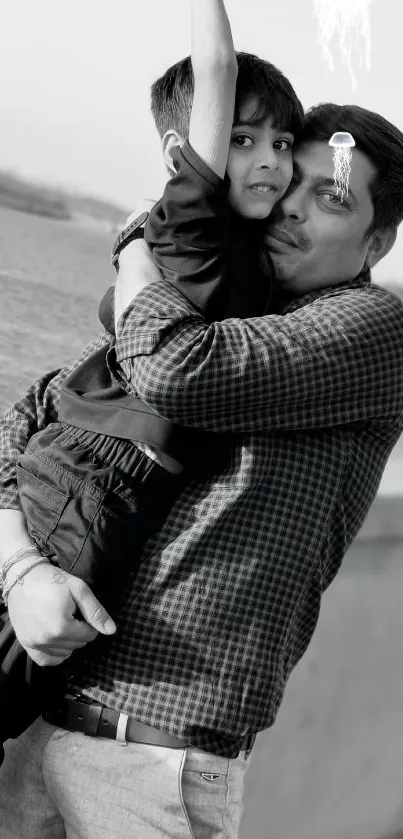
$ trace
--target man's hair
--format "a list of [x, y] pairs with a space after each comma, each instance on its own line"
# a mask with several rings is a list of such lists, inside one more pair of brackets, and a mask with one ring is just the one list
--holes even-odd
[[[258, 122], [272, 116], [274, 127], [292, 132], [296, 136], [301, 129], [304, 113], [301, 103], [287, 78], [273, 65], [249, 53], [237, 52], [238, 71], [235, 107], [235, 124], [239, 119], [240, 110], [246, 99], [253, 95], [257, 101], [257, 108], [251, 119]], [[190, 118], [194, 89], [194, 80], [190, 56], [170, 67], [151, 87], [151, 109], [157, 129], [161, 137], [170, 129], [176, 130], [184, 139], [188, 138]]]
[[304, 142], [324, 141], [328, 142], [335, 132], [349, 132], [353, 137], [357, 148], [368, 157], [375, 167], [376, 172], [369, 185], [370, 193], [374, 210], [374, 217], [365, 235], [366, 240], [374, 231], [397, 227], [403, 219], [403, 135], [394, 125], [378, 114], [354, 105], [338, 105], [331, 103], [325, 103], [313, 107], [306, 113], [303, 128], [297, 139], [298, 145]]

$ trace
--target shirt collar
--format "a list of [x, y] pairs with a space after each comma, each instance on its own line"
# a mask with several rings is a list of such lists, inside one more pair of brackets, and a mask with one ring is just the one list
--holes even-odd
[[313, 302], [316, 300], [326, 296], [333, 296], [337, 293], [341, 293], [352, 288], [365, 288], [371, 281], [371, 272], [368, 267], [364, 267], [360, 273], [353, 279], [342, 283], [324, 287], [307, 293], [304, 295], [296, 297], [290, 297], [283, 299], [278, 308], [278, 313], [283, 314], [287, 314]]

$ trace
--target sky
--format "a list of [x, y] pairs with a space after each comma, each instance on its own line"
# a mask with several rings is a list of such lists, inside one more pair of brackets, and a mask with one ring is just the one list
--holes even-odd
[[[158, 139], [149, 110], [149, 85], [169, 66], [189, 52], [189, 0], [146, 0], [68, 0], [19, 0], [13, 3], [0, 0], [2, 24], [0, 35], [0, 167], [43, 182], [110, 199], [130, 209], [143, 197], [160, 197], [165, 178]], [[333, 74], [323, 57], [318, 36], [318, 23], [313, 10], [314, 0], [227, 0], [226, 6], [231, 21], [235, 48], [253, 52], [275, 64], [289, 77], [305, 108], [320, 102], [353, 103], [378, 112], [403, 130], [403, 98], [401, 94], [401, 25], [403, 21], [402, 0], [348, 0], [350, 4], [368, 6], [371, 22], [371, 70], [357, 69], [357, 87], [354, 93], [348, 71], [341, 62], [336, 39], [331, 42], [335, 65]], [[393, 251], [376, 270], [379, 280], [385, 276], [403, 282], [403, 230]], [[347, 0], [322, 0], [332, 4]]]

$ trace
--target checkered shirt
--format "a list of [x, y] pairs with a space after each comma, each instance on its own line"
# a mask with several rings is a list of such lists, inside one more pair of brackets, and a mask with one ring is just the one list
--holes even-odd
[[[116, 636], [99, 638], [68, 661], [67, 683], [100, 701], [203, 748], [232, 758], [242, 746], [245, 734], [269, 727], [274, 721], [289, 674], [307, 648], [318, 620], [322, 592], [330, 584], [376, 493], [387, 458], [403, 427], [403, 306], [393, 294], [358, 279], [344, 286], [300, 298], [280, 314], [243, 321], [235, 319], [209, 325], [176, 290], [163, 283], [150, 285], [125, 313], [116, 346], [117, 361], [131, 388], [161, 414], [183, 424], [236, 433], [226, 463], [203, 480], [191, 479], [172, 509], [161, 531], [148, 541], [140, 570], [124, 589]], [[0, 423], [0, 506], [18, 507], [14, 461], [32, 433], [55, 417], [60, 383], [68, 371], [62, 371], [39, 381]]]

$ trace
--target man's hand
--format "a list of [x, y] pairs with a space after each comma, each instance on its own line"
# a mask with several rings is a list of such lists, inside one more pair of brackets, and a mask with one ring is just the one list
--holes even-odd
[[[115, 330], [118, 335], [117, 325], [122, 314], [132, 301], [146, 286], [157, 281], [161, 280], [161, 275], [153, 260], [146, 242], [142, 239], [137, 239], [126, 246], [119, 255], [119, 271], [117, 277], [115, 289]], [[145, 210], [150, 210], [155, 202], [143, 202], [127, 220], [127, 225]]]
[[[32, 568], [24, 577], [21, 585], [17, 583], [10, 590], [8, 601], [8, 609], [11, 622], [18, 639], [32, 660], [41, 666], [51, 666], [58, 665], [69, 657], [75, 649], [81, 648], [94, 639], [100, 633], [107, 635], [113, 634], [116, 630], [116, 626], [106, 611], [95, 597], [86, 583], [75, 577], [56, 568], [49, 563]], [[78, 613], [83, 617], [80, 621], [74, 615]]]

